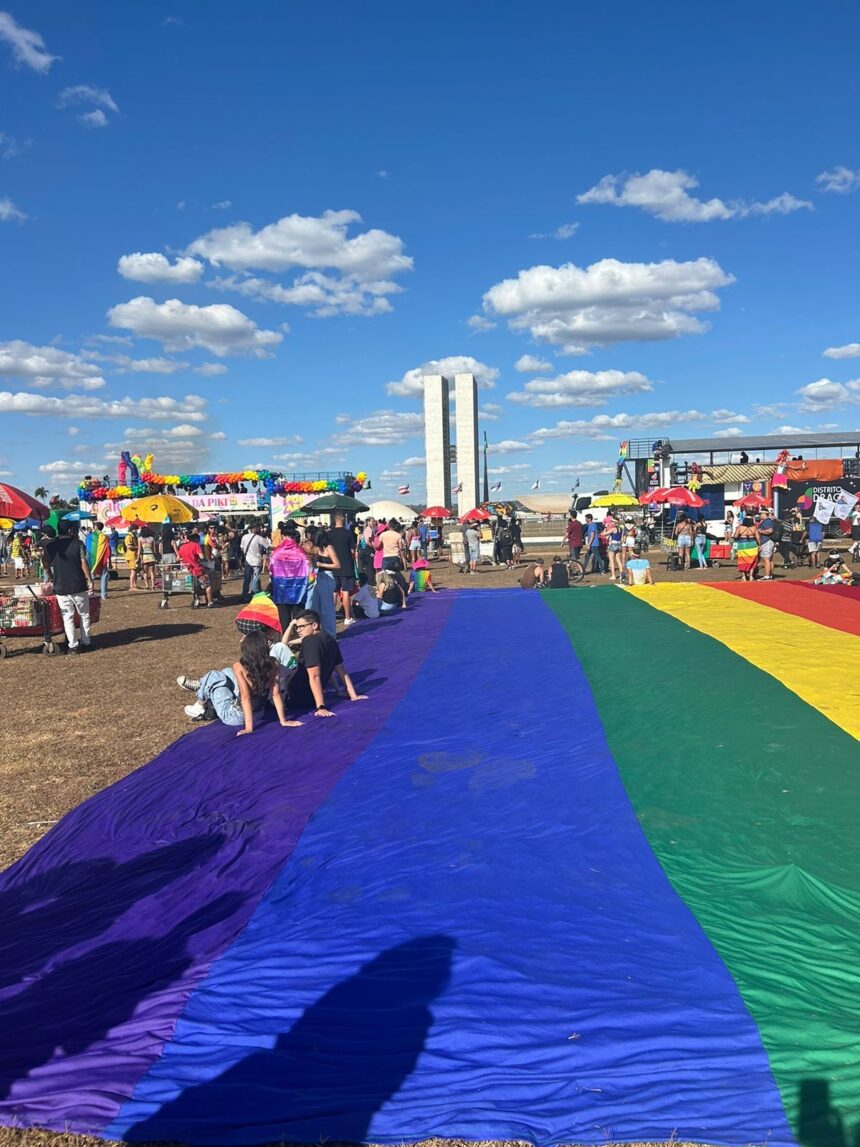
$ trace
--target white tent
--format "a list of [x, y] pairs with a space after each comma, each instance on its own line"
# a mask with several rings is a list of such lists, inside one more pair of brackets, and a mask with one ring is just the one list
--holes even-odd
[[378, 520], [389, 520], [395, 517], [401, 524], [410, 523], [417, 516], [416, 512], [410, 507], [392, 500], [381, 500], [371, 504], [369, 511], [358, 514], [357, 517], [362, 518], [371, 516]]

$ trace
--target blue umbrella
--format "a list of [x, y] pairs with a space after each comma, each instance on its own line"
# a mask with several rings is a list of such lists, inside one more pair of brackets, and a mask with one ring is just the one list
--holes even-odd
[[79, 510], [75, 510], [63, 515], [62, 520], [73, 521], [93, 520], [95, 516], [91, 513]]
[[42, 526], [42, 522], [37, 519], [28, 518], [18, 522], [14, 525], [13, 529], [21, 531], [40, 528]]

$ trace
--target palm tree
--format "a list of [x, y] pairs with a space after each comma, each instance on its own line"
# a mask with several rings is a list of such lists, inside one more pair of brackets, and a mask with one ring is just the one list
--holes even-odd
[[44, 487], [39, 485], [34, 491], [34, 496], [39, 499], [45, 499], [48, 495], [48, 490]]

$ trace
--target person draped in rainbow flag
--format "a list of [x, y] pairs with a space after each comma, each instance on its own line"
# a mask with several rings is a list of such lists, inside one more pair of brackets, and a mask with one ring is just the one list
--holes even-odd
[[94, 582], [98, 577], [100, 584], [100, 596], [103, 601], [107, 598], [107, 592], [111, 554], [109, 541], [103, 531], [103, 523], [97, 522], [94, 528], [86, 538], [86, 549], [88, 561]]
[[745, 516], [741, 525], [736, 527], [733, 538], [738, 570], [744, 581], [751, 581], [758, 563], [761, 540], [759, 532], [752, 517]]
[[295, 613], [304, 608], [312, 578], [312, 566], [308, 556], [301, 546], [298, 528], [293, 521], [287, 521], [282, 532], [283, 540], [271, 553], [269, 559], [269, 568], [271, 579], [270, 591], [272, 599], [277, 606], [282, 628], [286, 629]]

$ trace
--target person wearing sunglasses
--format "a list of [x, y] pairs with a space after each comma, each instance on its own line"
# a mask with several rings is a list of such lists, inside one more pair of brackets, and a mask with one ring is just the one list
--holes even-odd
[[338, 641], [322, 630], [319, 615], [311, 610], [304, 610], [293, 619], [284, 634], [283, 641], [297, 652], [298, 668], [288, 683], [285, 704], [288, 709], [313, 710], [316, 717], [325, 718], [334, 716], [325, 703], [325, 688], [335, 674], [345, 689], [350, 702], [367, 700], [365, 695], [358, 694], [344, 664]]

